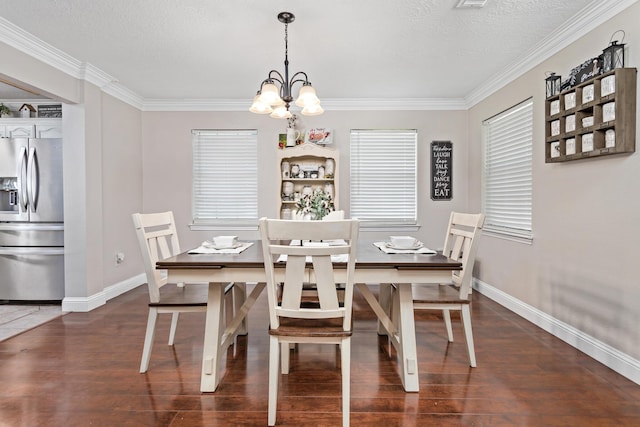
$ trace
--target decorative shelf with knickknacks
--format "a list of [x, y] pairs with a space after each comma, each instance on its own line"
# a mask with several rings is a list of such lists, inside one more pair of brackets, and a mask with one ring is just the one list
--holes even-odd
[[546, 79], [545, 124], [545, 163], [561, 162], [615, 154], [635, 152], [637, 68], [622, 68], [624, 64], [624, 44], [620, 45], [614, 41], [603, 53], [601, 57], [595, 59], [593, 69], [588, 68], [591, 75], [575, 84], [570, 84], [561, 89], [559, 76], [552, 73]]
[[280, 182], [279, 209], [281, 219], [301, 219], [305, 216], [309, 219], [319, 219], [329, 211], [338, 209], [338, 175], [339, 151], [312, 143], [305, 143], [285, 150], [278, 150], [278, 156], [280, 175]]

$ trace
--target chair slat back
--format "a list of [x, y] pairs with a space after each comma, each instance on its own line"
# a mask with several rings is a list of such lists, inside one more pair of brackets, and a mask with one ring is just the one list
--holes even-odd
[[451, 259], [462, 263], [462, 270], [452, 272], [452, 282], [460, 288], [460, 298], [467, 299], [471, 289], [472, 272], [474, 264], [478, 241], [484, 222], [485, 214], [471, 214], [452, 212], [447, 230], [443, 252], [445, 256]]
[[[289, 317], [311, 319], [320, 319], [342, 317], [344, 330], [350, 330], [357, 242], [359, 231], [359, 220], [295, 221], [261, 218], [260, 223], [260, 230], [266, 274], [271, 328], [278, 328], [280, 317]], [[304, 303], [303, 285], [309, 281], [308, 263], [313, 270], [317, 293], [316, 305], [310, 306]], [[333, 261], [345, 263], [347, 272], [342, 307], [340, 303], [339, 290], [336, 285]], [[285, 275], [281, 299], [278, 298], [278, 282], [276, 281], [274, 263], [281, 255], [286, 255]], [[346, 245], [329, 246], [321, 243], [321, 240], [344, 240]], [[292, 246], [287, 243], [292, 240], [311, 241], [316, 245], [302, 245]]]
[[163, 271], [156, 269], [156, 265], [157, 261], [171, 257], [179, 253], [180, 249], [173, 213], [170, 211], [166, 212], [146, 214], [134, 213], [132, 217], [143, 259], [148, 286], [150, 299], [151, 302], [160, 302], [160, 288], [166, 284], [166, 277]]

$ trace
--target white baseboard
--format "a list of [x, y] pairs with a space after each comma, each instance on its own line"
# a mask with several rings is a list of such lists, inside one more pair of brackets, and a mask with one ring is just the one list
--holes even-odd
[[637, 384], [640, 384], [640, 361], [635, 359], [624, 353], [545, 313], [517, 299], [494, 287], [474, 278], [473, 289], [517, 314], [584, 353]]
[[62, 311], [75, 312], [87, 312], [105, 304], [109, 300], [118, 296], [146, 282], [146, 274], [140, 274], [138, 275], [107, 287], [102, 291], [88, 297], [65, 297], [62, 302]]

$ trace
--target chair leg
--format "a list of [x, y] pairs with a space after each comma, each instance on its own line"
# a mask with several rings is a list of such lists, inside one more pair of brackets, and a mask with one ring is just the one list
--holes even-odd
[[451, 320], [450, 311], [451, 310], [445, 309], [443, 311], [443, 316], [447, 333], [449, 343], [454, 341], [453, 336]]
[[470, 364], [471, 367], [476, 367], [476, 360], [475, 355], [473, 335], [472, 333], [471, 316], [469, 304], [462, 305], [461, 314], [462, 322], [466, 341], [467, 345]]
[[281, 346], [281, 352], [280, 356], [281, 360], [281, 370], [282, 374], [289, 374], [290, 368], [290, 352], [291, 348], [290, 344], [286, 343], [282, 343]]
[[151, 307], [149, 310], [147, 326], [146, 330], [142, 356], [141, 361], [140, 369], [140, 373], [145, 373], [148, 369], [151, 353], [152, 348], [155, 335], [155, 327], [158, 315], [157, 309]]
[[172, 346], [174, 343], [175, 335], [179, 318], [179, 312], [174, 312], [172, 315], [171, 325], [170, 330], [168, 345]]
[[275, 426], [276, 416], [279, 374], [280, 358], [279, 351], [281, 345], [277, 337], [270, 336], [269, 374], [269, 385], [268, 408], [268, 426]]
[[349, 426], [350, 420], [350, 338], [345, 338], [340, 345], [341, 357], [342, 393], [342, 413], [343, 427]]

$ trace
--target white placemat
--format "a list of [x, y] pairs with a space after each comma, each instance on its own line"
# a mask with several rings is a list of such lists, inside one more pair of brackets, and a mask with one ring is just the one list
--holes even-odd
[[374, 242], [373, 244], [385, 253], [390, 254], [428, 254], [432, 255], [437, 253], [436, 251], [423, 246], [423, 247], [416, 249], [398, 249], [392, 248], [387, 246], [387, 242]]
[[[343, 239], [336, 239], [334, 240], [327, 240], [317, 241], [305, 240], [302, 242], [303, 246], [317, 247], [338, 246], [346, 246], [347, 242]], [[292, 246], [300, 246], [300, 240], [292, 240], [289, 245]]]
[[188, 251], [188, 254], [238, 254], [250, 247], [254, 242], [239, 242], [240, 246], [233, 248], [227, 248], [217, 249], [213, 247], [207, 242], [203, 242], [199, 247]]
[[[340, 254], [338, 255], [331, 255], [331, 259], [333, 263], [344, 263], [348, 262], [348, 254]], [[287, 255], [285, 254], [281, 254], [277, 260], [277, 262], [286, 262], [287, 260]], [[312, 262], [312, 257], [307, 255], [306, 260], [307, 264]]]

